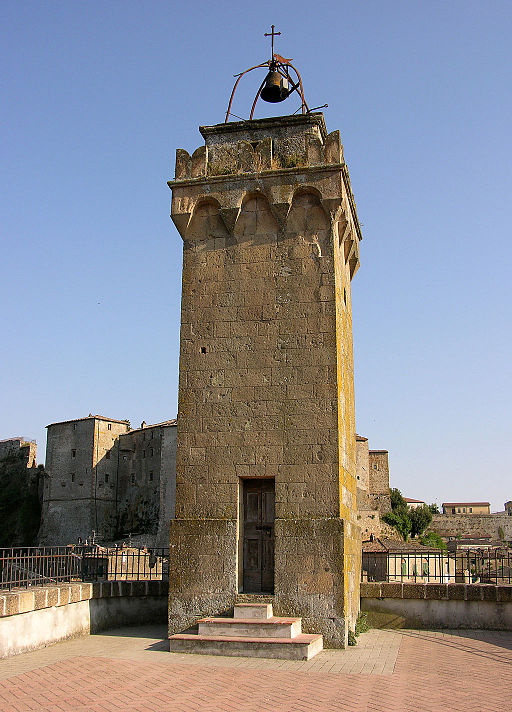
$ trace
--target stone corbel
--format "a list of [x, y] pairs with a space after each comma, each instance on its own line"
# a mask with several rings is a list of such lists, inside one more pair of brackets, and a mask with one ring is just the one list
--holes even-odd
[[219, 208], [219, 213], [230, 236], [234, 234], [234, 227], [240, 211], [240, 207], [238, 205], [237, 207], [225, 208]]
[[342, 204], [339, 198], [338, 197], [334, 198], [321, 198], [321, 203], [327, 215], [331, 217], [331, 220], [339, 220], [342, 212]]
[[186, 231], [192, 215], [194, 207], [194, 202], [191, 198], [173, 195], [171, 206], [171, 217], [178, 231], [183, 239], [185, 238]]

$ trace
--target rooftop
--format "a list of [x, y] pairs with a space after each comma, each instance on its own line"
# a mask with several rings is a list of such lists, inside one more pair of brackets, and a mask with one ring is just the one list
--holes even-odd
[[374, 538], [374, 541], [363, 541], [362, 546], [363, 553], [376, 552], [390, 553], [413, 552], [425, 553], [432, 552], [439, 553], [440, 550], [436, 548], [423, 546], [419, 542], [411, 541], [399, 541], [386, 538]]
[[443, 507], [466, 506], [490, 506], [490, 502], [443, 502], [442, 505]]
[[61, 424], [79, 422], [93, 419], [116, 423], [128, 424], [129, 420], [121, 420], [110, 418], [100, 415], [89, 414], [88, 416], [82, 418], [65, 420], [66, 421], [58, 421], [50, 424], [46, 426], [47, 428], [52, 426]]

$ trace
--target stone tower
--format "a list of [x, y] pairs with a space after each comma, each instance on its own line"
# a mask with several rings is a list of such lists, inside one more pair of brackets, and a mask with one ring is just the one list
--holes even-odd
[[327, 134], [322, 113], [308, 114], [200, 127], [205, 143], [190, 156], [185, 150], [177, 150], [175, 180], [171, 182], [173, 220], [184, 242], [177, 450], [176, 519], [171, 522], [169, 629], [171, 635], [193, 624], [198, 617], [228, 611], [237, 600], [272, 600], [276, 615], [301, 615], [305, 632], [323, 633], [327, 646], [344, 647], [358, 613], [361, 546], [356, 519], [355, 433], [351, 304], [351, 279], [358, 267], [358, 248], [361, 235], [339, 132]]

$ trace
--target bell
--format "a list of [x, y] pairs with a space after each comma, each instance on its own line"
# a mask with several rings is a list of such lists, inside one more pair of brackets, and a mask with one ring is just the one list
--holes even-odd
[[272, 103], [280, 102], [287, 98], [289, 93], [288, 84], [288, 80], [278, 72], [274, 71], [270, 71], [266, 77], [265, 84], [261, 92], [261, 97], [264, 101]]

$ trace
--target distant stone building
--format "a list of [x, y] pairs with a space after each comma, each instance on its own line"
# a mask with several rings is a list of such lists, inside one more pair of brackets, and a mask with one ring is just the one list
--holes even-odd
[[371, 535], [378, 538], [381, 534], [395, 539], [399, 536], [395, 530], [381, 520], [381, 515], [391, 511], [391, 504], [389, 482], [389, 463], [387, 450], [369, 450], [367, 438], [356, 434], [356, 467], [358, 522], [361, 529], [363, 539], [367, 539]]
[[425, 506], [426, 502], [425, 501], [404, 497], [404, 501], [405, 501], [409, 509], [416, 509], [416, 508]]
[[507, 515], [512, 516], [512, 500], [510, 501], [505, 502], [504, 507], [505, 511]]
[[39, 528], [44, 468], [37, 466], [37, 446], [35, 441], [20, 437], [0, 440], [0, 511], [2, 515], [0, 519], [0, 547], [21, 546], [31, 546], [37, 544], [37, 533]]
[[[175, 464], [176, 448], [176, 420], [169, 421], [131, 431], [128, 421], [112, 419], [97, 415], [90, 415], [84, 418], [55, 423], [48, 426], [45, 483], [43, 495], [42, 519], [39, 537], [40, 544], [62, 545], [90, 537], [93, 531], [103, 540], [131, 532], [143, 532], [162, 537], [161, 545], [167, 545], [168, 520], [174, 513]], [[165, 523], [160, 524], [160, 517], [165, 518]]]
[[0, 440], [0, 460], [10, 456], [20, 456], [20, 459], [24, 461], [26, 468], [35, 468], [37, 464], [37, 445], [35, 440], [30, 440], [23, 437], [15, 437], [2, 440]]
[[443, 514], [475, 514], [473, 515], [482, 514], [490, 514], [490, 502], [447, 502], [442, 504]]

